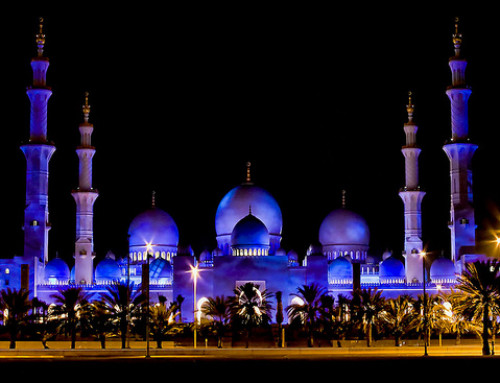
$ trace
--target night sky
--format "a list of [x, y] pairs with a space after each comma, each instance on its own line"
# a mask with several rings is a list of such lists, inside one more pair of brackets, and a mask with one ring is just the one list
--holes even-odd
[[215, 247], [215, 214], [219, 201], [232, 188], [244, 181], [247, 160], [252, 163], [252, 180], [275, 196], [283, 213], [282, 248], [304, 254], [310, 244], [317, 242], [321, 222], [330, 211], [341, 206], [341, 189], [347, 190], [347, 207], [365, 217], [371, 229], [371, 254], [380, 255], [387, 247], [399, 255], [403, 246], [403, 204], [397, 192], [404, 186], [403, 125], [407, 120], [407, 92], [412, 90], [420, 148], [420, 185], [426, 193], [422, 206], [424, 242], [430, 252], [449, 256], [449, 162], [441, 146], [451, 137], [450, 104], [444, 90], [452, 81], [447, 59], [453, 55], [454, 16], [460, 16], [464, 42], [462, 52], [469, 63], [465, 78], [473, 91], [469, 104], [471, 141], [479, 145], [473, 161], [474, 192], [479, 241], [490, 239], [489, 229], [500, 228], [496, 212], [500, 204], [498, 141], [500, 137], [497, 110], [499, 84], [497, 50], [497, 17], [493, 9], [452, 9], [444, 13], [429, 9], [363, 9], [267, 7], [258, 8], [198, 7], [191, 4], [182, 9], [145, 7], [106, 11], [90, 6], [86, 10], [34, 9], [4, 14], [0, 29], [2, 40], [2, 165], [4, 200], [2, 234], [3, 258], [22, 253], [25, 188], [25, 160], [19, 146], [29, 138], [29, 101], [25, 91], [33, 79], [29, 60], [36, 54], [35, 37], [39, 16], [45, 17], [45, 55], [51, 60], [46, 81], [53, 91], [48, 110], [48, 137], [57, 147], [50, 163], [49, 196], [50, 230], [49, 259], [58, 254], [72, 264], [75, 229], [75, 204], [70, 192], [78, 186], [78, 158], [74, 150], [80, 141], [78, 126], [83, 120], [81, 108], [85, 91], [90, 91], [90, 122], [94, 124], [93, 143], [97, 150], [93, 163], [93, 185], [100, 193], [94, 207], [94, 239], [98, 262], [110, 249], [120, 257], [127, 253], [127, 229], [133, 217], [150, 206], [152, 190], [156, 191], [157, 206], [171, 214], [179, 228], [181, 245], [191, 245], [196, 253]]

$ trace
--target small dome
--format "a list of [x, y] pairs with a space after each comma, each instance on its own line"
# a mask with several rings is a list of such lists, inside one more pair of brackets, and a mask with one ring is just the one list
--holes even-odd
[[280, 247], [280, 248], [277, 249], [275, 255], [278, 256], [285, 256], [287, 255], [286, 250]]
[[97, 282], [110, 281], [116, 281], [120, 279], [121, 275], [120, 269], [117, 261], [110, 257], [107, 257], [98, 263], [95, 269], [95, 278]]
[[392, 256], [392, 252], [390, 250], [386, 249], [383, 253], [382, 255], [382, 259], [385, 260]]
[[299, 260], [299, 256], [297, 252], [294, 250], [290, 250], [287, 255], [290, 261], [297, 261]]
[[172, 267], [170, 263], [166, 260], [162, 258], [155, 258], [150, 264], [150, 279], [158, 280], [163, 279], [171, 279], [172, 275]]
[[455, 266], [451, 260], [443, 257], [441, 257], [434, 260], [430, 268], [430, 278], [432, 282], [439, 283], [451, 282], [456, 280], [455, 271]]
[[205, 250], [200, 254], [199, 259], [200, 262], [212, 262], [213, 260], [213, 256], [209, 251], [205, 249]]
[[379, 268], [379, 278], [382, 283], [386, 282], [389, 280], [404, 280], [405, 276], [405, 269], [402, 261], [392, 256], [391, 256], [381, 261]]
[[250, 246], [254, 245], [265, 246], [269, 246], [270, 242], [269, 232], [263, 222], [252, 214], [248, 214], [245, 218], [241, 219], [236, 225], [231, 235], [231, 246]]
[[338, 283], [341, 281], [348, 282], [348, 281], [352, 282], [353, 277], [352, 266], [350, 262], [347, 258], [343, 257], [339, 257], [329, 263], [328, 270], [330, 283]]
[[56, 279], [62, 281], [70, 281], [70, 270], [68, 266], [65, 261], [60, 258], [54, 258], [46, 264], [45, 269], [45, 280], [52, 279]]
[[341, 208], [333, 211], [327, 215], [320, 226], [319, 235], [319, 240], [323, 246], [334, 245], [354, 245], [369, 246], [370, 236], [369, 228], [364, 218], [357, 214], [344, 208]]
[[136, 216], [130, 224], [128, 233], [130, 237], [129, 242], [129, 246], [144, 246], [148, 243], [160, 246], [177, 246], [179, 241], [179, 234], [177, 226], [175, 222], [169, 214], [159, 208], [153, 207]]

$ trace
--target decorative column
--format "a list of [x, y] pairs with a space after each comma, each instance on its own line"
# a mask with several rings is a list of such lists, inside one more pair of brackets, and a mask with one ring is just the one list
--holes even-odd
[[475, 254], [475, 221], [473, 203], [471, 160], [478, 146], [470, 142], [468, 135], [469, 124], [468, 119], [468, 101], [472, 90], [466, 85], [465, 76], [467, 61], [461, 57], [461, 51], [462, 35], [458, 33], [458, 24], [455, 24], [455, 32], [453, 36], [455, 55], [448, 61], [452, 74], [452, 84], [446, 91], [451, 104], [451, 118], [452, 138], [442, 147], [450, 162], [451, 202], [449, 228], [451, 232], [451, 258], [453, 262], [459, 261], [463, 255]]
[[95, 149], [91, 144], [91, 135], [93, 131], [93, 126], [89, 121], [90, 106], [88, 102], [88, 93], [85, 93], [85, 104], [82, 106], [84, 118], [84, 122], [79, 126], [81, 137], [81, 144], [77, 147], [76, 151], [79, 158], [79, 187], [71, 193], [76, 203], [76, 225], [75, 258], [75, 283], [80, 284], [91, 284], [94, 282], [93, 273], [93, 260], [95, 256], [93, 238], [93, 205], [98, 196], [98, 192], [92, 187], [92, 160], [95, 153]]
[[399, 194], [404, 204], [404, 220], [405, 230], [404, 247], [405, 269], [407, 283], [423, 283], [423, 268], [421, 254], [423, 249], [421, 215], [421, 204], [426, 192], [420, 191], [418, 168], [418, 160], [421, 150], [416, 143], [416, 134], [418, 130], [418, 126], [413, 122], [414, 105], [412, 103], [412, 95], [410, 91], [409, 96], [409, 102], [407, 106], [408, 118], [408, 122], [404, 124], [404, 129], [406, 137], [406, 144], [402, 148], [402, 152], [405, 158], [405, 185]]
[[33, 72], [33, 83], [26, 91], [31, 104], [30, 115], [30, 137], [28, 143], [21, 146], [27, 162], [26, 173], [26, 203], [24, 221], [24, 256], [39, 260], [45, 264], [48, 260], [48, 233], [50, 229], [48, 203], [49, 162], [55, 150], [55, 146], [47, 140], [47, 105], [52, 92], [46, 85], [46, 74], [49, 64], [49, 59], [43, 56], [43, 52], [45, 41], [45, 35], [43, 31], [43, 19], [40, 18], [39, 32], [36, 36], [37, 54], [31, 61], [31, 65]]

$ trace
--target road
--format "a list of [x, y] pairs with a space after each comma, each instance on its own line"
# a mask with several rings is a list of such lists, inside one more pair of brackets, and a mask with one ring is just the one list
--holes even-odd
[[183, 379], [203, 378], [204, 381], [269, 381], [269, 378], [298, 379], [312, 379], [329, 374], [335, 380], [344, 380], [339, 377], [347, 372], [352, 376], [346, 380], [386, 381], [404, 377], [416, 379], [421, 374], [432, 382], [453, 379], [464, 381], [464, 374], [474, 372], [479, 375], [497, 377], [500, 365], [500, 356], [480, 356], [480, 349], [468, 348], [453, 353], [444, 349], [429, 349], [429, 356], [424, 357], [421, 349], [413, 347], [405, 351], [397, 348], [373, 349], [362, 348], [346, 350], [332, 349], [212, 349], [152, 350], [150, 359], [138, 354], [141, 350], [120, 353], [74, 350], [67, 350], [63, 353], [50, 352], [39, 352], [35, 355], [24, 355], [5, 352], [0, 353], [0, 371], [7, 377], [9, 373], [18, 374], [24, 379], [57, 376], [69, 376], [82, 381], [104, 381], [137, 378], [167, 378], [179, 374]]

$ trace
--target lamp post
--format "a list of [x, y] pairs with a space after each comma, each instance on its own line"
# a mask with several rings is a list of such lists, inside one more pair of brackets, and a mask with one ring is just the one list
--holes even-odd
[[197, 312], [196, 295], [197, 281], [199, 274], [199, 272], [198, 265], [194, 266], [190, 265], [192, 277], [193, 279], [193, 347], [196, 348], [197, 346], [197, 320], [196, 316]]
[[[146, 295], [146, 358], [150, 358], [150, 347], [149, 334], [150, 330], [149, 326], [150, 302], [150, 278], [149, 267], [150, 253], [152, 253], [152, 246], [150, 242], [146, 244], [147, 249], [146, 262], [146, 275], [144, 280], [147, 284]], [[143, 272], [144, 274], [144, 269]]]
[[428, 356], [427, 345], [427, 311], [426, 290], [426, 269], [425, 271], [426, 263], [425, 264], [426, 253], [424, 252], [421, 253], [422, 258], [423, 272], [423, 314], [424, 334], [424, 356]]

